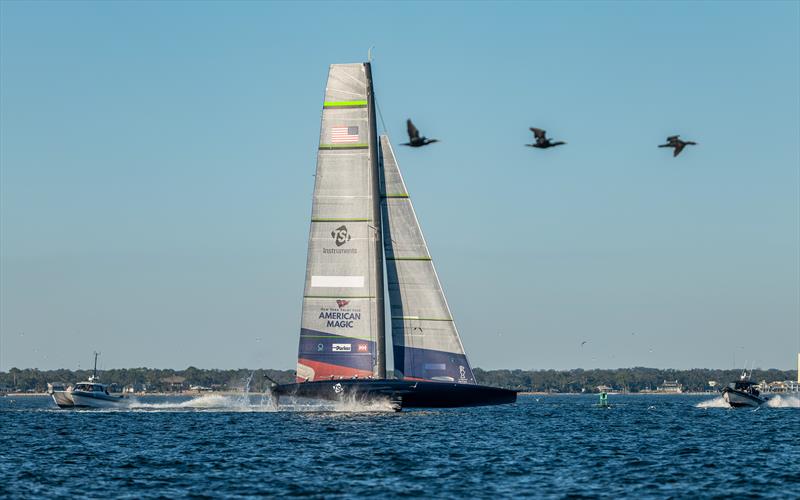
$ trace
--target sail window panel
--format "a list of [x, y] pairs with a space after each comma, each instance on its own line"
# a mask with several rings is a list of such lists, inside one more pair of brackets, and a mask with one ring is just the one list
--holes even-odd
[[397, 289], [407, 293], [415, 293], [430, 290], [444, 297], [440, 284], [435, 275], [431, 261], [396, 261], [387, 261], [388, 277], [388, 284], [391, 289]]
[[324, 197], [320, 196], [315, 199], [312, 210], [312, 223], [329, 222], [358, 223], [356, 222], [374, 224], [374, 222], [371, 217], [372, 211], [371, 197], [367, 196], [330, 196]]
[[401, 293], [405, 292], [403, 297], [402, 308], [402, 314], [397, 314], [397, 309], [392, 309], [392, 316], [403, 316], [423, 318], [433, 321], [448, 321], [452, 319], [445, 306], [442, 294], [437, 290], [419, 288], [415, 290], [411, 290], [401, 286]]
[[430, 322], [411, 320], [404, 320], [392, 319], [392, 328], [393, 332], [402, 331], [402, 337], [398, 335], [394, 336], [393, 344], [410, 347], [433, 350], [437, 351], [464, 354], [460, 344], [456, 336], [457, 332], [451, 323], [442, 323], [438, 324]]
[[384, 167], [383, 176], [384, 180], [381, 192], [382, 196], [387, 198], [387, 200], [398, 202], [399, 206], [405, 198], [396, 197], [398, 195], [403, 195], [408, 196], [404, 183], [399, 175], [398, 175], [396, 166], [392, 169], [392, 162], [388, 160], [387, 161], [384, 155]]
[[370, 181], [368, 155], [359, 155], [345, 154], [339, 150], [328, 153], [321, 152], [316, 171], [315, 198], [329, 196], [372, 196]]
[[325, 95], [325, 102], [335, 102], [344, 101], [363, 100], [367, 100], [367, 80], [365, 68], [363, 63], [354, 63], [352, 64], [341, 64], [331, 65], [329, 71]]
[[[390, 223], [384, 230], [386, 237], [385, 245], [387, 258], [412, 258], [417, 257], [430, 258], [422, 235], [408, 200], [388, 200], [387, 207], [388, 219]], [[404, 207], [397, 207], [396, 204], [404, 204]]]

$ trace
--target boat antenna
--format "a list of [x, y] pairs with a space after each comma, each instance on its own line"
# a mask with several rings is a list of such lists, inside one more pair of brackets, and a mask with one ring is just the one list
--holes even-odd
[[384, 134], [388, 133], [387, 127], [386, 127], [382, 113], [379, 103], [377, 99], [375, 99], [375, 102], [382, 128]]
[[92, 379], [93, 381], [97, 379], [97, 360], [98, 356], [100, 353], [96, 351], [94, 351], [94, 366]]

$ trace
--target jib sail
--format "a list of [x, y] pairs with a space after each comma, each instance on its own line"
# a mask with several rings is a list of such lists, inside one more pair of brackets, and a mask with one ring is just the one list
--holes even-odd
[[457, 382], [474, 384], [475, 380], [442, 289], [388, 137], [384, 135], [380, 139], [382, 159], [381, 166], [381, 209], [384, 231], [383, 237], [388, 281], [395, 374], [398, 378]]

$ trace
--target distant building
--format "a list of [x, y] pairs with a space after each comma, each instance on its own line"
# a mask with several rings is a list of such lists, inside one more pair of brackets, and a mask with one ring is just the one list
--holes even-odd
[[122, 392], [125, 394], [131, 394], [142, 393], [146, 392], [146, 385], [142, 384], [130, 384], [123, 387]]
[[175, 392], [182, 392], [186, 379], [187, 378], [175, 375], [162, 379], [162, 383], [168, 386], [169, 390]]
[[661, 386], [657, 386], [656, 392], [661, 393], [672, 393], [679, 394], [683, 392], [682, 385], [683, 384], [679, 384], [677, 380], [671, 381], [664, 380]]
[[763, 379], [756, 387], [762, 392], [777, 393], [791, 393], [798, 392], [799, 384], [791, 380], [783, 381], [775, 381], [768, 383]]

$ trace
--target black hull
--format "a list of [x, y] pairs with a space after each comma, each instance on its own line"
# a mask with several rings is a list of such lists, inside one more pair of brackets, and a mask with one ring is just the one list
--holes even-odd
[[730, 406], [734, 408], [757, 407], [767, 402], [766, 399], [754, 395], [747, 392], [728, 388], [723, 389], [723, 397]]
[[345, 380], [331, 380], [279, 385], [273, 388], [273, 395], [277, 397], [291, 397], [339, 401], [351, 399], [366, 401], [385, 399], [391, 401], [399, 411], [400, 407], [411, 408], [446, 408], [508, 404], [516, 402], [517, 391], [485, 386], [442, 382], [395, 380], [367, 380], [347, 379]]

